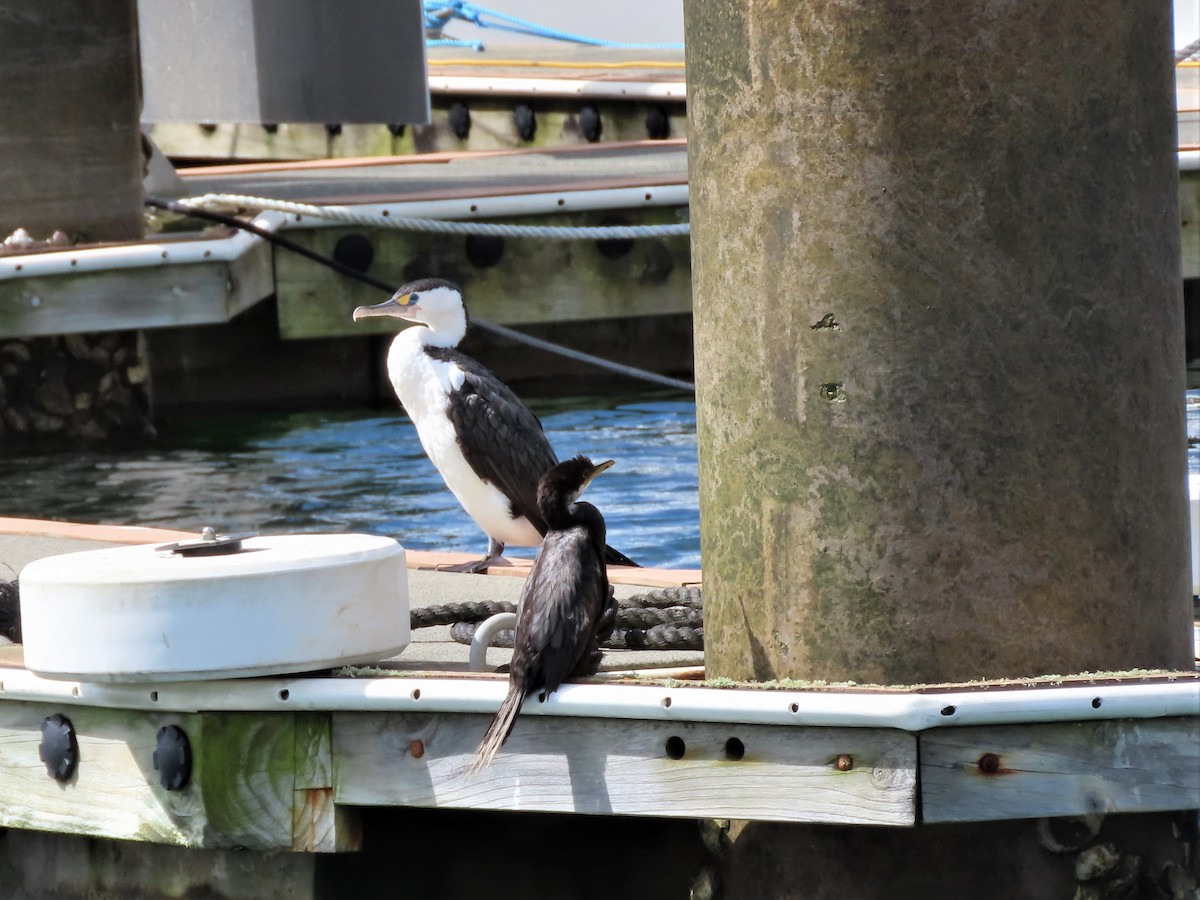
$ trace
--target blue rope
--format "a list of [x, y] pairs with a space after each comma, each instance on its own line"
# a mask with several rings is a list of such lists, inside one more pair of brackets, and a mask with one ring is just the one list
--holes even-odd
[[470, 48], [478, 52], [484, 49], [484, 44], [480, 41], [463, 40], [446, 38], [431, 38], [426, 41], [426, 47], [438, 47], [442, 46], [453, 47], [465, 47]]
[[[482, 49], [482, 43], [463, 41], [448, 42], [441, 35], [442, 30], [451, 19], [469, 22], [479, 27], [580, 44], [615, 49], [670, 49], [674, 50], [683, 49], [683, 43], [636, 43], [611, 41], [558, 30], [461, 0], [423, 0], [426, 30], [429, 37], [427, 46], [473, 46], [478, 50]], [[486, 15], [500, 21], [484, 21]]]

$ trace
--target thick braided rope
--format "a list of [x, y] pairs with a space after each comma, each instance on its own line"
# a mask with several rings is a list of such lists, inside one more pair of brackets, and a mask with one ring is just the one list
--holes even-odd
[[[702, 608], [702, 590], [697, 587], [672, 587], [652, 590], [645, 593], [617, 599], [619, 611], [617, 623], [626, 627], [651, 627], [655, 625], [687, 621], [691, 617], [699, 618], [699, 612]], [[413, 629], [465, 622], [480, 622], [498, 613], [515, 612], [515, 605], [505, 601], [468, 601], [410, 609], [410, 625]], [[667, 611], [656, 615], [653, 610]]]
[[618, 598], [618, 606], [623, 609], [652, 607], [659, 608], [683, 606], [698, 609], [702, 608], [702, 590], [697, 587], [672, 587], [653, 590], [626, 598]]
[[[703, 649], [703, 627], [699, 625], [664, 624], [645, 629], [615, 629], [610, 637], [600, 644], [606, 649], [655, 650]], [[451, 636], [458, 643], [470, 644], [478, 623], [459, 622], [451, 626]], [[493, 636], [490, 646], [512, 649], [515, 632], [511, 630], [501, 630]]]
[[617, 619], [618, 627], [645, 629], [661, 625], [676, 624], [701, 625], [702, 618], [700, 610], [694, 608], [678, 606], [674, 607], [644, 607], [619, 609]]
[[197, 208], [230, 207], [277, 211], [296, 216], [306, 216], [349, 224], [453, 235], [471, 235], [552, 240], [616, 240], [689, 235], [690, 223], [632, 226], [530, 226], [394, 216], [386, 212], [372, 213], [345, 206], [319, 206], [269, 198], [212, 192], [198, 197], [180, 199], [179, 203]]
[[410, 609], [410, 628], [415, 629], [443, 625], [452, 625], [459, 622], [474, 623], [481, 622], [499, 613], [511, 613], [516, 611], [515, 604], [502, 601], [479, 601], [437, 605], [428, 607]]
[[[696, 587], [673, 587], [653, 590], [626, 598], [618, 598], [618, 614], [613, 634], [601, 645], [607, 649], [703, 649], [702, 590]], [[515, 604], [501, 601], [475, 601], [411, 609], [410, 624], [413, 629], [451, 624], [451, 638], [460, 643], [471, 644], [477, 624], [498, 613], [515, 612]], [[490, 646], [509, 648], [513, 647], [514, 633], [511, 629], [496, 633]]]
[[1175, 60], [1176, 64], [1187, 61], [1200, 52], [1200, 38], [1193, 41], [1184, 47], [1180, 48], [1175, 51]]
[[656, 626], [645, 630], [631, 629], [614, 633], [611, 639], [603, 643], [605, 647], [622, 648], [632, 650], [659, 649], [688, 649], [699, 650], [703, 649], [703, 626], [667, 625]]

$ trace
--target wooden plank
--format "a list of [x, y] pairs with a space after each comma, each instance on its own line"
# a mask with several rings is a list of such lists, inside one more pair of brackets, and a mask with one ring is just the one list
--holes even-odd
[[[158, 729], [167, 724], [180, 725], [190, 736], [198, 733], [197, 716], [141, 713], [75, 707], [65, 710], [43, 704], [0, 702], [0, 826], [192, 846], [202, 846], [206, 822], [199, 788], [195, 781], [177, 793], [162, 790], [152, 763]], [[43, 719], [55, 713], [66, 713], [78, 735], [80, 765], [69, 783], [61, 785], [49, 776], [38, 754]]]
[[[915, 736], [893, 730], [783, 727], [522, 716], [508, 742], [489, 767], [472, 779], [464, 771], [491, 718], [478, 715], [334, 714], [335, 800], [344, 804], [552, 811], [597, 814], [726, 818], [907, 826], [915, 823]], [[849, 771], [838, 771], [837, 760], [844, 753], [854, 761]], [[744, 753], [740, 759], [729, 758], [739, 740]]]
[[[358, 848], [360, 835], [355, 811], [335, 809], [332, 799], [330, 720], [326, 714], [165, 714], [74, 706], [64, 710], [49, 704], [0, 701], [0, 826], [197, 847], [326, 852]], [[43, 719], [55, 713], [65, 714], [75, 727], [79, 748], [79, 766], [69, 782], [61, 785], [48, 776], [38, 753]], [[180, 726], [188, 736], [193, 756], [193, 770], [188, 784], [178, 792], [162, 789], [153, 761], [158, 729], [169, 724]]]
[[[608, 566], [608, 576], [611, 583], [653, 587], [698, 586], [702, 584], [702, 571], [698, 569], [657, 569], [641, 567]], [[406, 549], [406, 564], [409, 569], [436, 571], [439, 567], [464, 563], [477, 559], [478, 555], [459, 551], [427, 551]], [[526, 578], [533, 563], [532, 558], [504, 556], [484, 570], [484, 575]], [[0, 533], [3, 533], [4, 518], [0, 518]]]
[[926, 822], [982, 821], [1105, 813], [1144, 812], [1200, 808], [1200, 718], [1177, 718], [934, 729], [920, 734], [922, 819]]
[[272, 295], [275, 290], [273, 248], [264, 241], [253, 245], [229, 264], [226, 285], [224, 319], [219, 321], [228, 321]]
[[[538, 147], [481, 151], [461, 150], [387, 156], [369, 156], [257, 162], [237, 162], [226, 164], [182, 167], [176, 173], [194, 188], [199, 185], [201, 189], [188, 192], [198, 194], [220, 187], [212, 183], [214, 179], [231, 176], [241, 179], [248, 175], [289, 173], [330, 174], [336, 171], [370, 167], [425, 166], [497, 157], [537, 155], [544, 163], [545, 153]], [[651, 142], [643, 140], [608, 142], [602, 145], [564, 145], [551, 149], [556, 160], [574, 154], [589, 155], [601, 152], [609, 156], [615, 151], [673, 148], [686, 149], [686, 138], [667, 138]], [[511, 190], [496, 190], [494, 186], [475, 182], [471, 187], [473, 192], [462, 196], [487, 196], [501, 194], [512, 194]], [[566, 182], [549, 181], [543, 188], [547, 191], [582, 189], [577, 180]], [[645, 184], [686, 184], [686, 161], [682, 171], [670, 180], [656, 179]], [[391, 195], [390, 201], [409, 199], [412, 193], [407, 187]], [[305, 194], [289, 191], [288, 196], [298, 200]]]
[[[322, 124], [279, 124], [269, 131], [260, 124], [234, 124], [157, 123], [148, 129], [150, 136], [167, 156], [197, 159], [290, 160], [350, 158], [361, 156], [421, 155], [429, 153], [579, 145], [588, 145], [579, 125], [579, 111], [586, 106], [597, 108], [601, 120], [600, 145], [647, 138], [646, 118], [650, 110], [658, 107], [668, 116], [670, 137], [686, 138], [687, 121], [682, 100], [625, 101], [604, 99], [538, 97], [533, 102], [537, 126], [531, 141], [522, 140], [514, 124], [513, 109], [518, 104], [532, 102], [528, 97], [495, 98], [434, 96], [431, 125], [411, 126], [397, 134], [386, 124], [344, 124], [333, 134]], [[471, 127], [466, 139], [460, 139], [451, 128], [448, 117], [451, 102], [466, 101], [471, 115]]]
[[1182, 277], [1186, 279], [1200, 278], [1200, 171], [1180, 172], [1179, 196], [1180, 200]]
[[293, 843], [296, 759], [295, 717], [290, 715], [254, 714], [223, 714], [204, 717], [202, 739], [193, 749], [196, 759], [196, 774], [202, 794], [208, 828], [206, 846], [238, 846], [259, 850], [290, 849]]
[[[503, 325], [636, 317], [691, 312], [689, 239], [682, 237], [636, 241], [627, 255], [613, 260], [602, 255], [593, 241], [506, 240], [501, 261], [488, 268], [477, 267], [466, 258], [466, 239], [379, 229], [328, 228], [308, 231], [289, 231], [289, 238], [331, 257], [339, 240], [352, 232], [367, 236], [375, 251], [369, 274], [398, 286], [411, 278], [435, 274], [455, 280], [464, 289], [471, 314]], [[281, 252], [276, 255], [276, 283], [280, 332], [285, 339], [397, 332], [397, 324], [381, 318], [355, 323], [350, 319], [354, 308], [387, 300], [386, 293], [351, 280], [296, 254]], [[621, 218], [632, 225], [679, 222], [677, 209], [647, 208], [620, 212]], [[581, 213], [558, 216], [521, 217], [521, 224], [599, 225], [606, 216], [601, 213]]]
[[0, 92], [0, 158], [4, 159], [3, 201], [0, 205], [0, 240], [22, 226], [36, 239], [47, 239], [56, 228], [86, 241], [118, 240], [140, 237], [143, 228], [141, 144], [138, 123], [141, 100], [136, 0], [121, 0], [101, 6], [76, 7], [68, 18], [51, 5], [35, 7], [9, 0], [0, 3], [0, 82], [23, 84], [23, 90]]
[[296, 716], [295, 744], [296, 766], [294, 786], [292, 849], [309, 852], [334, 852], [359, 849], [361, 845], [361, 829], [357, 810], [334, 805], [333, 794], [332, 740], [331, 716], [323, 714], [308, 714]]
[[275, 287], [270, 247], [264, 244], [257, 244], [232, 263], [216, 262], [124, 269], [68, 275], [5, 280], [0, 283], [0, 337], [19, 337], [222, 323], [270, 295]]

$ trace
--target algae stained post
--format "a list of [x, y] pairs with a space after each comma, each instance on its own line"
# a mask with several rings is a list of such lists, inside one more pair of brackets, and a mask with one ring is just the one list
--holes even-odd
[[[1183, 411], [1184, 371], [1169, 3], [916, 0], [897, 2], [689, 0], [686, 7], [690, 171], [707, 675], [761, 680], [786, 677], [904, 683], [1145, 667], [1191, 668]], [[1029, 821], [880, 834], [831, 826], [735, 825], [724, 867], [730, 897], [763, 896], [785, 882], [809, 898], [860, 896], [1069, 896], [1073, 877], [1039, 848]], [[1160, 856], [1183, 847], [1163, 816], [1144, 816], [1142, 853]]]
[[920, 2], [861, 5], [829, 0], [768, 4], [694, 0], [687, 8], [695, 315], [708, 664], [711, 674], [762, 679], [788, 676], [900, 683], [1191, 664], [1183, 406], [1184, 372], [1169, 4]]

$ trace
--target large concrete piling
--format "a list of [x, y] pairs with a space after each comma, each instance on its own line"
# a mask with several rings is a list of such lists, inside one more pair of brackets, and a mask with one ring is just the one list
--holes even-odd
[[1184, 371], [1172, 86], [1170, 3], [907, 0], [901, 2], [690, 0], [687, 10], [691, 183], [707, 660], [710, 674], [755, 679], [791, 677], [906, 683], [1142, 667], [1189, 667], [1191, 656], [1183, 407]]

